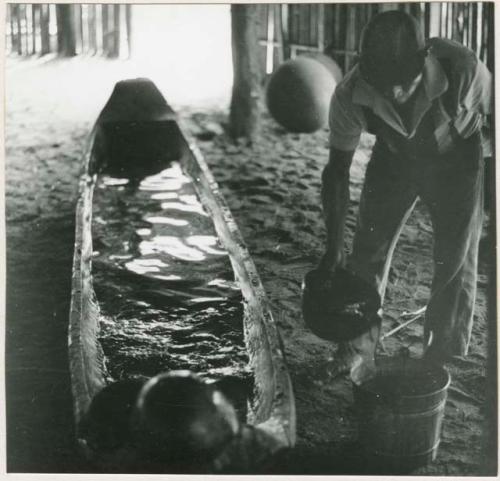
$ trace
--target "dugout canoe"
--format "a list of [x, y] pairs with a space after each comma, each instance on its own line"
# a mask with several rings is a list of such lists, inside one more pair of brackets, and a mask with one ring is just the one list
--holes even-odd
[[212, 219], [216, 233], [227, 252], [244, 300], [244, 341], [255, 383], [254, 398], [247, 422], [273, 436], [284, 449], [295, 444], [295, 408], [291, 382], [284, 358], [280, 337], [262, 284], [253, 261], [228, 207], [199, 149], [155, 85], [149, 79], [132, 79], [117, 83], [107, 103], [101, 112], [90, 135], [83, 161], [83, 171], [79, 180], [72, 279], [72, 294], [69, 321], [69, 359], [77, 442], [83, 447], [78, 427], [93, 398], [106, 384], [106, 369], [102, 347], [98, 341], [100, 312], [92, 281], [92, 262], [93, 250], [91, 229], [93, 193], [99, 173], [105, 165], [108, 172], [134, 177], [138, 156], [154, 159], [148, 167], [153, 172], [161, 170], [163, 165], [171, 160], [178, 160], [184, 173], [192, 179], [197, 195]]

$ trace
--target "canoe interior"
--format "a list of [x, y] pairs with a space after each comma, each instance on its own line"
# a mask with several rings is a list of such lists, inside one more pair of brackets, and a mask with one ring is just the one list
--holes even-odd
[[76, 227], [69, 334], [69, 352], [75, 420], [78, 426], [92, 399], [106, 384], [107, 373], [102, 348], [98, 340], [100, 312], [92, 282], [92, 202], [98, 174], [129, 178], [131, 182], [139, 182], [144, 175], [153, 175], [161, 171], [173, 160], [180, 161], [183, 172], [192, 179], [197, 194], [204, 208], [211, 216], [217, 234], [228, 255], [244, 300], [244, 339], [254, 380], [254, 395], [248, 422], [273, 435], [283, 447], [292, 447], [295, 441], [295, 412], [293, 392], [278, 332], [259, 276], [235, 222], [200, 152], [153, 83], [146, 79], [119, 81], [99, 117], [89, 139], [89, 144], [84, 159], [76, 211]]

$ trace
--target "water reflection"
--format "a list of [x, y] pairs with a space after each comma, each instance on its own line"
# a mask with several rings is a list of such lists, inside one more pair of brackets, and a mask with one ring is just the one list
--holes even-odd
[[137, 374], [150, 376], [167, 369], [190, 369], [209, 379], [215, 380], [228, 375], [245, 378], [249, 376], [243, 338], [241, 291], [235, 281], [230, 261], [215, 232], [210, 218], [199, 201], [191, 181], [182, 171], [178, 163], [173, 163], [169, 168], [155, 175], [144, 178], [136, 188], [124, 188], [127, 179], [101, 177], [94, 195], [93, 237], [96, 248], [93, 268], [95, 288], [103, 316], [100, 338], [107, 360], [107, 366], [112, 377], [118, 379]]

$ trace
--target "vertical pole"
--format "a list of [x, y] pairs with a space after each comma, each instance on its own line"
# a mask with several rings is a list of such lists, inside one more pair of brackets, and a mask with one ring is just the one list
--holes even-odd
[[16, 17], [16, 9], [17, 5], [9, 4], [9, 14], [10, 28], [11, 48], [10, 53], [18, 52], [17, 51], [16, 25], [15, 19]]
[[12, 37], [11, 16], [11, 6], [7, 3], [6, 10], [6, 38], [5, 36], [6, 44], [6, 53], [9, 54], [12, 52]]
[[283, 62], [284, 58], [284, 44], [281, 27], [282, 23], [281, 12], [282, 12], [280, 4], [273, 4], [274, 16], [274, 24], [275, 40], [276, 44], [274, 62], [274, 66], [276, 66]]
[[283, 45], [283, 50], [284, 58], [286, 59], [290, 58], [290, 47], [289, 42], [290, 44], [289, 33], [289, 8], [288, 4], [278, 4], [281, 11], [281, 33]]
[[37, 53], [37, 37], [39, 28], [38, 27], [38, 21], [37, 16], [38, 18], [37, 12], [39, 12], [39, 5], [37, 4], [32, 4], [32, 53], [35, 54]]
[[472, 36], [471, 47], [473, 51], [477, 54], [478, 52], [477, 46], [478, 44], [477, 40], [478, 22], [478, 7], [477, 3], [473, 3], [472, 6]]
[[318, 27], [317, 44], [318, 48], [322, 53], [325, 49], [325, 4], [318, 4], [318, 12], [317, 23]]
[[15, 13], [16, 5], [10, 4], [8, 5], [9, 9], [9, 14], [10, 30], [11, 48], [10, 53], [12, 53], [17, 50], [16, 38], [15, 33]]
[[318, 47], [318, 4], [310, 4], [308, 10], [309, 14], [308, 33], [307, 44], [311, 46]]
[[78, 35], [80, 43], [80, 54], [86, 53], [85, 52], [84, 31], [83, 24], [84, 26], [83, 11], [83, 7], [85, 7], [81, 4], [76, 4], [75, 7], [77, 11], [77, 27]]
[[49, 6], [43, 3], [40, 7], [40, 25], [41, 47], [41, 51], [39, 52], [43, 55], [50, 53], [50, 45], [49, 22]]
[[130, 58], [132, 54], [132, 7], [130, 4], [126, 4], [126, 8], [125, 12], [126, 16], [126, 28], [128, 52], [128, 57]]
[[348, 72], [351, 66], [351, 57], [350, 52], [355, 50], [356, 40], [355, 22], [356, 18], [356, 12], [355, 8], [351, 5], [347, 5], [348, 10], [347, 11], [348, 20], [347, 24], [346, 41], [346, 45], [345, 50], [348, 52], [345, 57], [345, 68], [344, 72]]
[[31, 27], [30, 23], [31, 13], [31, 4], [25, 4], [23, 10], [24, 16], [23, 14], [24, 26], [24, 51], [25, 55], [31, 55]]
[[92, 55], [95, 55], [97, 50], [96, 39], [96, 5], [92, 4], [88, 4], [88, 14], [89, 42], [88, 40], [89, 46], [89, 50]]
[[58, 53], [63, 56], [74, 56], [76, 53], [76, 49], [75, 26], [73, 10], [73, 5], [65, 4], [57, 4], [56, 7], [57, 33]]
[[448, 2], [447, 7], [447, 38], [453, 38], [453, 29], [454, 23], [453, 8], [453, 4]]
[[102, 49], [105, 56], [109, 55], [109, 32], [108, 28], [109, 22], [108, 20], [109, 16], [108, 9], [108, 5], [102, 3], [102, 19], [101, 23], [102, 27]]
[[267, 21], [266, 44], [266, 63], [265, 70], [266, 74], [270, 74], [273, 72], [274, 54], [274, 19], [273, 4], [267, 4]]
[[114, 4], [113, 7], [113, 57], [118, 57], [120, 48], [120, 4]]
[[490, 71], [494, 73], [495, 69], [495, 53], [494, 49], [495, 29], [495, 22], [494, 18], [496, 5], [489, 3], [487, 8], [488, 12], [487, 22], [488, 26], [488, 35], [487, 39], [488, 47], [488, 55], [486, 61], [486, 63]]
[[261, 72], [258, 39], [259, 35], [258, 26], [259, 11], [257, 5], [232, 4], [231, 9], [231, 24], [233, 67], [234, 76], [230, 110], [230, 130], [233, 137], [244, 137], [251, 139], [256, 136], [259, 126], [261, 103]]
[[21, 16], [21, 5], [17, 5], [16, 12], [17, 35], [17, 53], [21, 56], [23, 51], [22, 48], [22, 37]]

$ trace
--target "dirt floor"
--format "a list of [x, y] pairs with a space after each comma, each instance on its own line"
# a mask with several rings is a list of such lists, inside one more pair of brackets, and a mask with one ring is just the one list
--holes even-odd
[[[71, 398], [67, 357], [67, 331], [74, 232], [74, 213], [80, 161], [90, 128], [116, 80], [128, 75], [123, 62], [78, 60], [41, 62], [10, 60], [6, 72], [6, 165], [7, 281], [6, 359], [8, 472], [86, 472], [86, 468], [74, 451]], [[177, 106], [212, 169], [253, 256], [270, 299], [283, 340], [297, 404], [298, 442], [293, 454], [280, 462], [275, 471], [300, 474], [327, 474], [370, 473], [369, 468], [360, 465], [350, 383], [347, 379], [329, 383], [323, 372], [336, 347], [315, 337], [303, 324], [300, 305], [302, 277], [317, 263], [325, 243], [319, 196], [321, 171], [327, 159], [327, 130], [307, 135], [289, 134], [264, 115], [261, 137], [254, 145], [231, 142], [224, 131], [227, 113], [222, 107]], [[414, 474], [439, 475], [493, 475], [496, 471], [496, 374], [495, 369], [496, 333], [493, 329], [495, 315], [487, 316], [489, 270], [493, 263], [493, 239], [486, 228], [481, 249], [479, 292], [471, 347], [468, 359], [448, 365], [452, 377], [438, 458], [434, 463]], [[426, 305], [432, 273], [432, 230], [426, 210], [419, 204], [402, 233], [392, 266], [385, 308], [384, 332], [397, 325], [400, 314]], [[355, 213], [372, 141], [368, 136], [357, 152], [352, 170], [351, 194], [353, 201], [348, 221], [349, 234], [352, 238]], [[393, 354], [402, 346], [409, 346], [413, 356], [420, 355], [421, 321], [385, 341], [386, 353]]]

